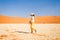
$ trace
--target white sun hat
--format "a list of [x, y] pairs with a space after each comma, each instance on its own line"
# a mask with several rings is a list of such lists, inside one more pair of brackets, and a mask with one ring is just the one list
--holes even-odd
[[30, 16], [34, 16], [34, 13], [31, 13]]

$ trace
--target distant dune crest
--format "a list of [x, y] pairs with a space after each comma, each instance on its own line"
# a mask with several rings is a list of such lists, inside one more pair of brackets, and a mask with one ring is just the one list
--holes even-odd
[[[60, 16], [37, 16], [39, 17], [35, 17], [35, 23], [39, 24], [42, 23], [44, 24], [55, 23], [57, 24], [58, 22], [60, 25]], [[30, 18], [26, 18], [18, 17], [14, 17], [4, 16], [0, 15], [0, 24], [5, 23], [29, 23]]]

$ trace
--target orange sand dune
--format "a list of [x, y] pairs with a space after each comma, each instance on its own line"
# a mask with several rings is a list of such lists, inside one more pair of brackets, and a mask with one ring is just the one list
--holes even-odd
[[34, 22], [39, 23], [60, 23], [60, 16], [40, 16], [35, 18], [36, 21]]
[[[1, 14], [0, 19], [0, 24], [3, 23], [29, 23], [30, 18], [25, 18], [19, 17], [15, 17], [3, 16]], [[60, 16], [37, 16], [39, 17], [35, 17], [35, 23], [45, 23], [43, 24], [48, 23], [60, 23]]]
[[0, 23], [28, 23], [29, 19], [28, 21], [28, 18], [24, 18], [18, 17], [12, 17], [4, 16], [0, 16]]

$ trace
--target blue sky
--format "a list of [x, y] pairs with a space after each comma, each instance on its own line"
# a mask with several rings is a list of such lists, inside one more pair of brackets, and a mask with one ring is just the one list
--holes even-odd
[[60, 16], [60, 0], [0, 0], [0, 14], [7, 16], [11, 16], [22, 17], [29, 17], [29, 15], [32, 11], [36, 16]]

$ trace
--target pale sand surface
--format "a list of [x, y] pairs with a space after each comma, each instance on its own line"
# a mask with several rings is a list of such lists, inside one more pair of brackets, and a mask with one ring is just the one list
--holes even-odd
[[38, 31], [36, 33], [32, 33], [31, 35], [30, 30], [29, 24], [0, 24], [0, 40], [60, 40], [60, 24], [35, 24], [34, 28]]

